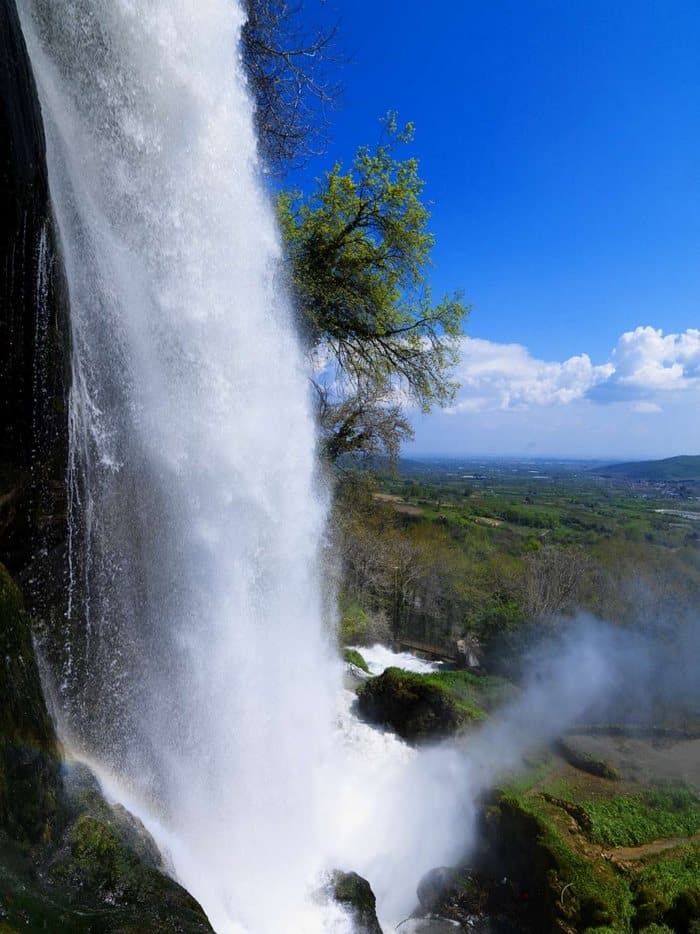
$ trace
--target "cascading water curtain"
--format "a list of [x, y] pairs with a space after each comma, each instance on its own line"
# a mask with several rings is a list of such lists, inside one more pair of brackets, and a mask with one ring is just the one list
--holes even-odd
[[275, 281], [280, 249], [270, 208], [259, 183], [255, 135], [238, 43], [244, 14], [234, 0], [21, 0], [21, 15], [37, 79], [47, 131], [51, 189], [69, 285], [73, 347], [71, 409], [72, 604], [54, 676], [62, 732], [70, 745], [108, 769], [159, 817], [179, 877], [205, 907], [218, 931], [272, 932], [314, 929], [306, 897], [323, 863], [317, 787], [331, 738], [334, 696], [322, 610], [319, 568], [325, 509], [315, 476], [315, 440], [303, 363], [288, 309]]

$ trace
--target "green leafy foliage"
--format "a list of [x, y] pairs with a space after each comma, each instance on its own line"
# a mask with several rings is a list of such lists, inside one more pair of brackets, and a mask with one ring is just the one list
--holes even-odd
[[365, 644], [369, 633], [370, 621], [367, 612], [358, 603], [348, 600], [341, 600], [341, 617], [339, 633], [339, 638], [341, 645], [360, 644]]
[[402, 412], [400, 399], [408, 399], [426, 412], [451, 400], [456, 387], [449, 377], [450, 368], [456, 363], [462, 323], [468, 311], [458, 292], [435, 303], [425, 273], [435, 239], [428, 229], [429, 211], [422, 199], [423, 184], [415, 158], [398, 159], [395, 151], [412, 140], [413, 126], [398, 127], [394, 113], [385, 118], [386, 139], [373, 150], [361, 146], [347, 172], [339, 162], [319, 181], [317, 189], [305, 199], [300, 193], [282, 193], [278, 199], [278, 215], [291, 265], [291, 281], [310, 347], [319, 349], [327, 361], [326, 376], [317, 381], [322, 426], [326, 429], [326, 451], [332, 459], [349, 452], [375, 453], [382, 450], [396, 455], [399, 441], [411, 433]]

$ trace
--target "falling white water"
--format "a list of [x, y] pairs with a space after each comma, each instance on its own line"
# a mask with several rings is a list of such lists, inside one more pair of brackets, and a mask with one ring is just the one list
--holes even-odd
[[[242, 13], [236, 0], [19, 0], [23, 24], [39, 89], [47, 134], [50, 182], [70, 294], [72, 337], [72, 389], [70, 402], [71, 602], [66, 629], [48, 648], [60, 729], [73, 750], [93, 763], [109, 791], [142, 816], [172, 861], [173, 872], [204, 906], [218, 934], [310, 934], [348, 931], [348, 918], [311, 897], [325, 869], [357, 870], [371, 881], [388, 931], [414, 908], [416, 885], [425, 871], [458, 859], [469, 839], [477, 793], [531, 745], [552, 737], [602, 686], [595, 658], [586, 679], [579, 650], [551, 694], [534, 691], [532, 704], [506, 714], [504, 725], [459, 746], [449, 743], [417, 753], [394, 736], [360, 723], [351, 712], [352, 695], [339, 690], [340, 666], [330, 658], [323, 618], [320, 563], [325, 511], [314, 470], [314, 434], [302, 364], [289, 313], [276, 280], [279, 247], [271, 213], [259, 184], [251, 110], [238, 51]], [[421, 670], [421, 663], [375, 649], [369, 652], [375, 672], [388, 661]]]
[[316, 490], [313, 426], [299, 348], [275, 276], [280, 251], [272, 215], [257, 179], [256, 144], [238, 46], [242, 12], [234, 0], [22, 0], [21, 13], [45, 116], [52, 197], [60, 231], [70, 295], [73, 349], [70, 410], [73, 594], [68, 649], [58, 665], [56, 689], [62, 730], [69, 742], [117, 773], [154, 810], [179, 844], [178, 876], [204, 905], [218, 931], [300, 931], [307, 893], [323, 865], [317, 785], [333, 728], [335, 667], [329, 663], [318, 579], [325, 508]]

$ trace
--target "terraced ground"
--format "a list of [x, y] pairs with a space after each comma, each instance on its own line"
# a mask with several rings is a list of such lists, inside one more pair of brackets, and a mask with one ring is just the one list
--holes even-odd
[[516, 839], [513, 844], [538, 870], [528, 880], [549, 903], [551, 930], [596, 932], [669, 931], [694, 933], [700, 931], [700, 741], [684, 740], [664, 743], [654, 738], [591, 737], [580, 735], [567, 740], [596, 763], [595, 753], [605, 752], [612, 777], [606, 778], [577, 768], [555, 753], [545, 756], [529, 773], [500, 789], [495, 806], [499, 811], [502, 828], [516, 834], [529, 833], [530, 840]]

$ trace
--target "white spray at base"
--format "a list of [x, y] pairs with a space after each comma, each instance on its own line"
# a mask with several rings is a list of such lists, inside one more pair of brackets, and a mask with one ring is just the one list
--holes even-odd
[[71, 305], [73, 383], [70, 402], [72, 599], [66, 631], [53, 648], [53, 694], [67, 744], [94, 763], [108, 787], [142, 816], [172, 860], [174, 873], [202, 904], [219, 934], [348, 931], [347, 917], [310, 897], [324, 871], [336, 866], [366, 875], [378, 895], [380, 914], [393, 926], [413, 909], [416, 885], [424, 871], [457, 858], [469, 842], [476, 796], [504, 766], [516, 763], [526, 747], [554, 734], [598, 686], [605, 668], [597, 663], [577, 690], [555, 682], [566, 704], [533, 690], [526, 734], [515, 711], [460, 747], [451, 743], [417, 753], [399, 740], [355, 720], [328, 647], [321, 594], [320, 550], [326, 514], [314, 472], [314, 434], [301, 358], [288, 311], [275, 281], [279, 250], [271, 213], [258, 182], [252, 116], [237, 48], [242, 12], [232, 0], [21, 0], [20, 8], [46, 123], [51, 193], [60, 231]]

